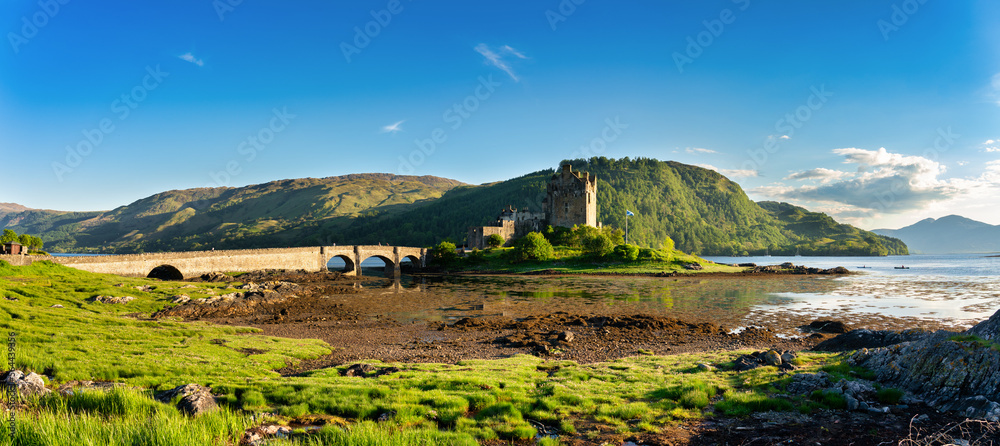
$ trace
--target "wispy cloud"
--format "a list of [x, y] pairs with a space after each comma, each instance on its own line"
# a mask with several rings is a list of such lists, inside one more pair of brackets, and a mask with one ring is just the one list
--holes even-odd
[[714, 150], [703, 148], [693, 147], [695, 148], [690, 147], [686, 148], [685, 147], [685, 152], [690, 153], [688, 154], [699, 153], [712, 154], [719, 153]]
[[715, 171], [729, 178], [741, 178], [758, 177], [759, 173], [755, 170], [745, 169], [723, 169], [707, 164], [696, 164], [696, 166]]
[[488, 63], [506, 72], [515, 82], [519, 82], [519, 78], [514, 72], [509, 63], [505, 60], [505, 56], [512, 56], [521, 59], [527, 59], [527, 57], [519, 51], [507, 45], [502, 46], [495, 51], [485, 43], [481, 43], [474, 48], [479, 53], [485, 58]]
[[204, 61], [195, 57], [191, 52], [178, 56], [181, 59], [199, 66], [204, 66]]
[[818, 180], [823, 183], [839, 180], [852, 175], [851, 173], [822, 168], [809, 169], [811, 170], [795, 172], [784, 178], [784, 180]]
[[404, 119], [389, 125], [384, 126], [381, 128], [380, 133], [389, 133], [394, 134], [404, 130], [400, 126], [406, 121]]
[[989, 139], [982, 143], [983, 151], [989, 153], [995, 153], [1000, 152], [1000, 141]]

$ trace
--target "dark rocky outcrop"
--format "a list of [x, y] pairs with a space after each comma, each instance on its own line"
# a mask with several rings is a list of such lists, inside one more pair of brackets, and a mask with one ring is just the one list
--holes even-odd
[[992, 421], [1000, 421], [1000, 345], [993, 341], [1000, 331], [1000, 310], [988, 320], [982, 322], [962, 335], [946, 332], [936, 332], [919, 340], [892, 345], [874, 350], [862, 349], [853, 354], [848, 360], [852, 364], [870, 369], [881, 383], [910, 391], [922, 398], [930, 405], [941, 410], [958, 412], [967, 417], [982, 418]]
[[920, 330], [908, 330], [900, 332], [881, 330], [858, 329], [853, 330], [822, 342], [813, 347], [814, 351], [836, 352], [851, 351], [866, 348], [871, 349], [885, 347], [906, 342], [916, 341], [928, 337], [931, 333]]

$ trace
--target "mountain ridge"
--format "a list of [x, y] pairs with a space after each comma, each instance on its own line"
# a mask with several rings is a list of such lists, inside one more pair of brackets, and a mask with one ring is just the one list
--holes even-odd
[[916, 253], [929, 254], [971, 254], [1000, 252], [1000, 225], [993, 225], [953, 214], [938, 218], [926, 218], [911, 225], [896, 229], [876, 229], [871, 232], [901, 239]]

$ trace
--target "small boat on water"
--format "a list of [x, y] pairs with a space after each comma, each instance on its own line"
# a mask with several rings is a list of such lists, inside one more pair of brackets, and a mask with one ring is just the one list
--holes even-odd
[[902, 266], [903, 265], [895, 267], [893, 268], [897, 269], [910, 269], [910, 267]]
[[863, 269], [869, 269], [873, 267], [863, 266], [859, 266], [856, 268]]

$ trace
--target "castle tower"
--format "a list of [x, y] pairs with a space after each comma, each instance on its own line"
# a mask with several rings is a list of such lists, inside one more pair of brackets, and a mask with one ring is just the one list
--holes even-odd
[[550, 180], [547, 187], [547, 196], [544, 204], [548, 222], [552, 226], [571, 227], [575, 225], [586, 225], [597, 227], [596, 186], [597, 176], [590, 176], [588, 172], [574, 172], [569, 164], [562, 165], [562, 170], [554, 175]]

